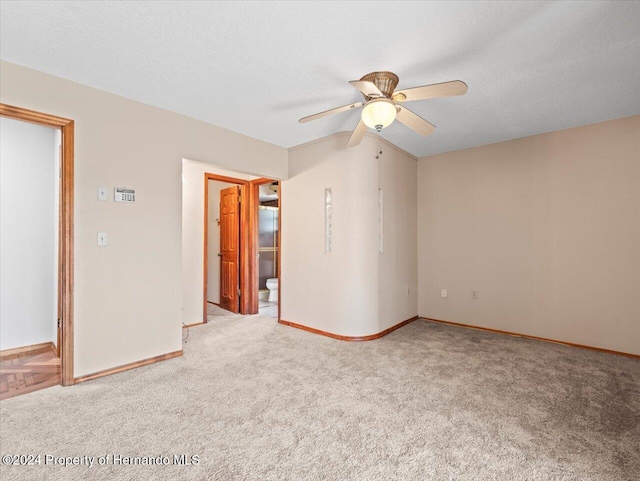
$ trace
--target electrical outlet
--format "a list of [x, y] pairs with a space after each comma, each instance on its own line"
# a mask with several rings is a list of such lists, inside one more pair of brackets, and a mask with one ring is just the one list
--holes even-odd
[[478, 291], [474, 290], [472, 292], [472, 299], [477, 300], [478, 298]]
[[445, 289], [441, 289], [441, 297], [443, 298], [447, 298], [447, 290]]

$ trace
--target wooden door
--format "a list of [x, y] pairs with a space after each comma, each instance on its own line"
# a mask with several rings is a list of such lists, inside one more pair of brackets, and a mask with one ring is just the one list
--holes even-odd
[[240, 261], [240, 211], [239, 207], [240, 197], [240, 186], [234, 186], [220, 191], [220, 239], [221, 259], [220, 306], [224, 309], [239, 314], [239, 283]]

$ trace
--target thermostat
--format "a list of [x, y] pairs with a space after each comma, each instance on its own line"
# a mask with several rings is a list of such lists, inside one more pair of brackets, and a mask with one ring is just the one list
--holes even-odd
[[121, 188], [115, 188], [114, 200], [117, 202], [135, 202], [135, 190], [131, 189]]

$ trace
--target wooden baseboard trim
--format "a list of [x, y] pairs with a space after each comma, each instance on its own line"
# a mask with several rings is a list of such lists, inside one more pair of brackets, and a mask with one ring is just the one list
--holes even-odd
[[184, 351], [180, 350], [139, 361], [138, 361], [113, 368], [101, 371], [91, 374], [75, 378], [73, 383], [76, 384], [102, 377], [118, 373], [147, 365], [181, 356], [182, 356]]
[[534, 340], [553, 343], [573, 347], [587, 349], [599, 352], [618, 355], [638, 359], [640, 359], [640, 355], [590, 346], [540, 337], [489, 328], [454, 322], [430, 318], [420, 316], [420, 319], [433, 322], [451, 325], [458, 327], [468, 328], [495, 333]]
[[45, 342], [43, 343], [36, 344], [15, 348], [7, 349], [0, 351], [0, 357], [4, 357], [13, 356], [23, 353], [40, 350], [48, 348], [52, 349], [57, 356], [57, 351], [54, 342]]
[[210, 304], [220, 307], [220, 303], [216, 303], [209, 301], [206, 302], [209, 304]]
[[199, 323], [194, 323], [186, 325], [183, 324], [183, 329], [185, 328], [189, 328], [206, 324], [205, 322], [197, 322]]
[[406, 325], [418, 319], [418, 316], [414, 316], [376, 334], [365, 336], [344, 336], [320, 330], [285, 320], [280, 319], [278, 322], [281, 324], [307, 331], [312, 333], [321, 335], [335, 339], [346, 341], [365, 341], [374, 340], [382, 337], [397, 329]]

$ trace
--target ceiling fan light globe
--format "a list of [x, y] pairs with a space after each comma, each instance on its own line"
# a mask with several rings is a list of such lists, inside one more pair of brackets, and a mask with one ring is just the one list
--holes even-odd
[[375, 129], [379, 132], [381, 129], [386, 127], [394, 121], [397, 113], [395, 105], [390, 99], [373, 99], [366, 103], [363, 109], [361, 117], [363, 122], [368, 128]]

